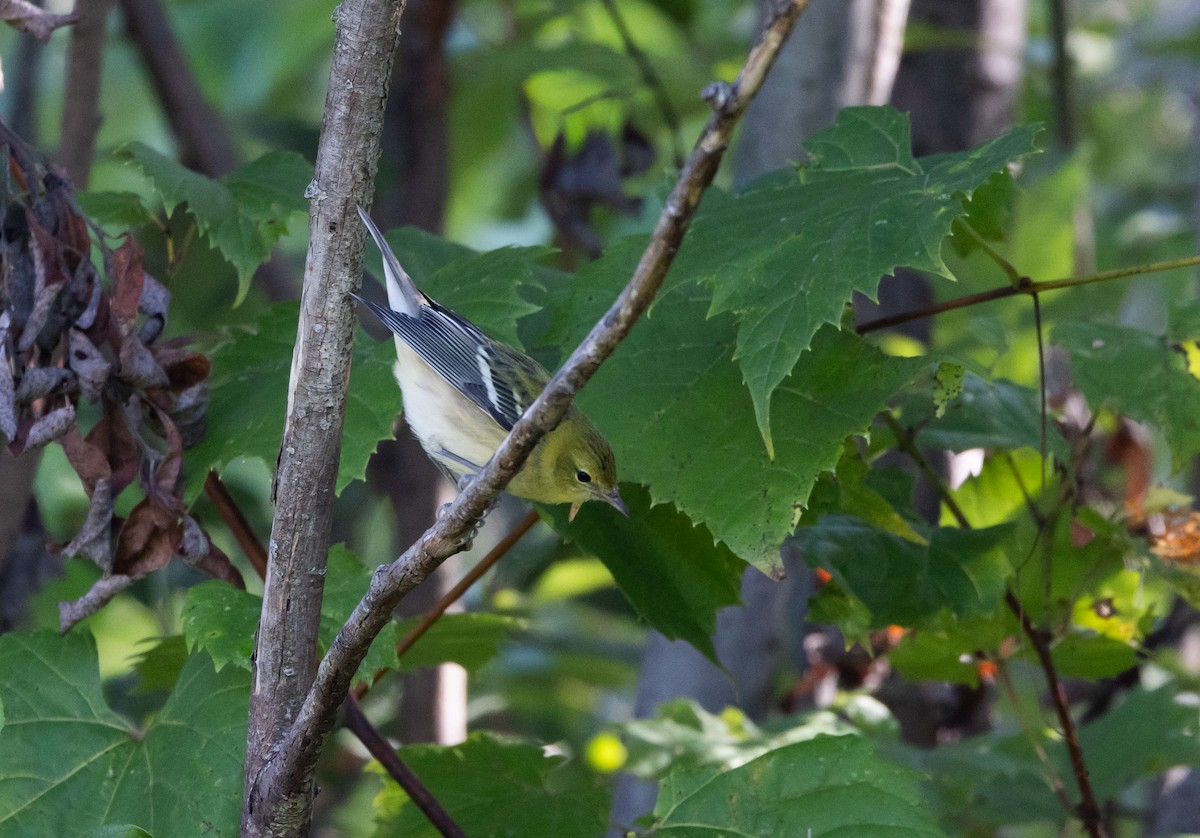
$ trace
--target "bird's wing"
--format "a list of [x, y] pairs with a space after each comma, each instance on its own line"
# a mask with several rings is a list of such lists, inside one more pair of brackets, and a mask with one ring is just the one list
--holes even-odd
[[[433, 301], [421, 307], [417, 318], [360, 299], [386, 325], [447, 381], [488, 414], [505, 431], [510, 430], [550, 377], [543, 367], [514, 349], [489, 338], [467, 320]], [[496, 375], [493, 370], [519, 367], [523, 374], [521, 378], [537, 382], [536, 392], [508, 375]]]

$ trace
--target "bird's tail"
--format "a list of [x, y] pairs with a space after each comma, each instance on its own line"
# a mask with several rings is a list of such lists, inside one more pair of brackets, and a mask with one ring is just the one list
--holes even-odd
[[428, 305], [429, 300], [416, 286], [412, 279], [402, 267], [380, 231], [363, 208], [358, 206], [359, 215], [382, 255], [389, 303], [390, 308], [414, 318], [419, 316], [422, 306]]

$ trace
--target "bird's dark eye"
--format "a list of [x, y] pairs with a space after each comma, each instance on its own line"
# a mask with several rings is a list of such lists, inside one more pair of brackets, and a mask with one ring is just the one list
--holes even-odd
[[587, 472], [583, 470], [578, 470], [576, 474], [577, 480], [581, 483], [590, 483], [592, 479], [591, 475]]

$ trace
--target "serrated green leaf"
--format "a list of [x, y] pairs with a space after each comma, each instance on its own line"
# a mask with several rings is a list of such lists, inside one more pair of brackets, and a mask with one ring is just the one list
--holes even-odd
[[567, 522], [567, 510], [562, 507], [544, 507], [541, 514], [561, 533], [582, 549], [600, 558], [640, 616], [667, 638], [685, 640], [719, 666], [711, 637], [716, 627], [716, 612], [722, 608], [738, 603], [744, 564], [724, 544], [716, 543], [706, 527], [696, 524], [669, 504], [651, 505], [649, 494], [640, 486], [625, 483], [621, 491], [631, 513], [627, 520], [608, 507], [591, 503], [582, 507], [574, 522]]
[[[189, 649], [204, 649], [222, 669], [227, 664], [249, 671], [262, 604], [261, 597], [235, 588], [221, 581], [211, 580], [189, 588], [182, 615], [183, 630]], [[327, 649], [369, 585], [371, 574], [358, 558], [342, 544], [330, 547], [318, 638], [323, 647]], [[390, 624], [375, 639], [355, 680], [369, 680], [377, 670], [395, 668], [395, 624]]]
[[[560, 759], [546, 757], [540, 744], [502, 738], [493, 734], [475, 733], [457, 746], [412, 745], [400, 749], [401, 757], [459, 825], [471, 838], [539, 838], [543, 836], [599, 836], [608, 822], [609, 793], [589, 776], [560, 769]], [[377, 837], [402, 835], [408, 838], [437, 838], [438, 832], [395, 784], [390, 784], [375, 798]]]
[[963, 200], [996, 172], [1034, 149], [1035, 126], [1025, 126], [967, 152], [912, 159], [907, 117], [888, 107], [842, 109], [834, 125], [805, 142], [814, 159], [790, 185], [758, 189], [731, 197], [709, 194], [688, 235], [673, 272], [713, 286], [711, 313], [733, 312], [738, 320], [736, 357], [753, 400], [756, 423], [770, 452], [774, 437], [773, 396], [823, 324], [839, 325], [845, 305], [856, 291], [874, 298], [880, 278], [903, 266], [949, 276], [939, 252], [955, 218], [965, 215]]
[[[779, 387], [772, 409], [777, 455], [769, 459], [755, 430], [753, 408], [731, 357], [736, 337], [735, 324], [729, 316], [708, 317], [709, 295], [702, 286], [680, 279], [668, 282], [645, 320], [636, 327], [580, 395], [580, 404], [613, 445], [621, 477], [648, 485], [654, 503], [670, 502], [694, 521], [702, 522], [740, 557], [767, 571], [779, 564], [778, 547], [793, 528], [819, 474], [836, 467], [845, 437], [865, 432], [889, 397], [923, 371], [926, 360], [886, 357], [857, 336], [830, 328], [822, 330], [789, 379]], [[640, 242], [627, 239], [585, 270], [570, 301], [570, 321], [580, 335], [596, 321], [625, 282], [641, 251]]]
[[149, 181], [168, 212], [185, 203], [201, 231], [238, 272], [239, 284], [235, 307], [245, 298], [254, 271], [268, 259], [275, 244], [286, 232], [290, 215], [308, 208], [303, 192], [313, 175], [313, 167], [298, 154], [286, 151], [272, 151], [220, 179], [211, 179], [188, 169], [176, 161], [139, 142], [132, 142], [119, 149], [115, 156], [134, 164]]
[[[404, 672], [449, 662], [457, 663], [469, 671], [477, 669], [497, 655], [501, 646], [511, 638], [514, 632], [528, 628], [528, 621], [516, 617], [485, 613], [444, 613], [413, 646], [399, 659], [398, 670]], [[421, 616], [399, 621], [396, 627], [396, 636], [401, 638], [422, 621]]]
[[956, 615], [965, 616], [990, 612], [1004, 593], [1006, 580], [1011, 569], [1001, 545], [1012, 529], [1004, 525], [983, 530], [939, 529], [933, 532], [927, 547], [877, 529], [856, 518], [829, 515], [814, 526], [800, 529], [795, 537], [808, 565], [828, 569], [841, 586], [865, 604], [872, 614], [872, 627], [878, 628], [893, 624], [912, 626], [946, 608]]
[[148, 220], [151, 214], [144, 204], [140, 195], [132, 192], [98, 191], [82, 191], [76, 193], [76, 199], [85, 213], [99, 224], [123, 231], [140, 225]]
[[880, 838], [933, 838], [944, 835], [929, 815], [918, 793], [916, 773], [877, 758], [869, 742], [857, 736], [823, 736], [776, 749], [730, 771], [680, 769], [672, 772], [660, 786], [652, 835], [676, 838], [699, 838], [722, 834], [751, 838], [785, 836]]
[[1174, 469], [1179, 471], [1200, 449], [1200, 382], [1188, 373], [1185, 356], [1173, 350], [1164, 338], [1136, 329], [1107, 325], [1070, 322], [1057, 325], [1052, 334], [1053, 342], [1070, 351], [1073, 380], [1094, 408], [1108, 406], [1131, 418], [1154, 426], [1164, 434], [1170, 447]]
[[651, 718], [636, 719], [621, 725], [622, 737], [628, 747], [628, 759], [622, 769], [644, 779], [661, 779], [672, 769], [710, 767], [729, 768], [743, 764], [776, 748], [824, 735], [841, 735], [855, 733], [855, 729], [835, 712], [825, 711], [806, 714], [802, 722], [769, 732], [761, 729], [737, 709], [728, 707], [718, 715], [711, 714], [690, 699], [675, 699], [659, 704]]
[[963, 391], [963, 383], [964, 369], [960, 364], [944, 362], [939, 365], [935, 375], [935, 388], [933, 398], [935, 409], [935, 417], [940, 419], [944, 416], [947, 406], [961, 395]]
[[77, 835], [105, 824], [138, 823], [153, 834], [235, 836], [239, 828], [249, 686], [249, 675], [231, 667], [218, 674], [205, 654], [191, 656], [166, 704], [145, 729], [134, 727], [107, 707], [100, 681], [95, 641], [86, 631], [60, 637], [51, 632], [10, 633], [0, 638], [0, 671], [23, 674], [0, 682], [0, 697], [7, 712], [7, 724], [0, 732], [0, 833], [31, 838]]
[[212, 659], [218, 669], [224, 669], [228, 662], [249, 672], [261, 610], [261, 598], [220, 580], [209, 580], [188, 589], [182, 614], [183, 633], [189, 651], [204, 650]]
[[[1041, 450], [1041, 427], [1040, 406], [1036, 391], [1004, 379], [985, 380], [972, 372], [963, 377], [961, 393], [946, 406], [945, 413], [926, 423], [917, 421], [928, 415], [928, 410], [910, 403], [905, 405], [906, 424], [919, 427], [918, 440], [923, 445], [959, 452], [973, 448], [1017, 449], [1027, 447], [1037, 451]], [[1051, 421], [1047, 429], [1047, 445], [1050, 454], [1065, 462], [1067, 454], [1065, 440]]]
[[[257, 322], [252, 330], [237, 330], [212, 353], [213, 367], [205, 438], [185, 455], [190, 482], [185, 498], [190, 502], [199, 495], [209, 468], [221, 472], [226, 465], [238, 457], [258, 458], [273, 467], [278, 456], [287, 403], [287, 390], [299, 308], [295, 301], [274, 304]], [[391, 341], [375, 341], [362, 332], [356, 338], [336, 489], [339, 494], [349, 483], [364, 476], [367, 462], [381, 439], [392, 438], [392, 424], [401, 407], [399, 390], [392, 373], [396, 355]]]

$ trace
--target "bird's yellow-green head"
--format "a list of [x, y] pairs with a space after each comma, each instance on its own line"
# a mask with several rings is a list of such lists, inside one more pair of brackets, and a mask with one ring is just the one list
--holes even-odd
[[620, 495], [617, 480], [615, 458], [609, 445], [597, 429], [582, 413], [572, 406], [560, 424], [544, 438], [531, 455], [525, 467], [511, 482], [508, 490], [517, 496], [548, 503], [571, 503], [570, 519], [573, 519], [583, 503], [594, 500], [608, 504], [628, 517], [628, 511]]

